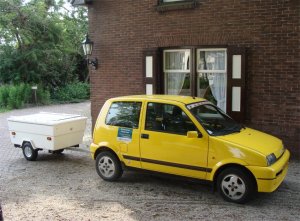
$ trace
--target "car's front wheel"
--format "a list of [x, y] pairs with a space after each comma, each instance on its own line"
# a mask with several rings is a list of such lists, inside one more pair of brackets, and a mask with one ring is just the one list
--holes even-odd
[[253, 195], [255, 191], [255, 186], [253, 181], [251, 177], [244, 171], [238, 168], [227, 168], [220, 173], [217, 179], [217, 185], [218, 191], [224, 199], [231, 202], [240, 203], [244, 203], [248, 201]]
[[103, 179], [107, 181], [114, 181], [121, 177], [123, 172], [120, 162], [115, 155], [108, 151], [104, 151], [97, 155], [96, 160], [96, 170], [99, 176]]

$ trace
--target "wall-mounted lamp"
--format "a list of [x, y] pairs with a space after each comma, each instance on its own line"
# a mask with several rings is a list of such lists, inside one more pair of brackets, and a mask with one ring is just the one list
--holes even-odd
[[93, 42], [90, 40], [88, 35], [87, 34], [85, 39], [82, 43], [83, 48], [84, 52], [84, 55], [87, 57], [87, 62], [90, 66], [90, 63], [95, 70], [96, 70], [98, 66], [98, 60], [97, 58], [91, 59], [88, 58], [92, 53], [93, 49]]

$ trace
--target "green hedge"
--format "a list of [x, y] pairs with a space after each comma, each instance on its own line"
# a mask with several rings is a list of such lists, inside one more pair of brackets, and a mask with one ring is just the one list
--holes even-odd
[[[21, 84], [17, 85], [4, 85], [0, 86], [0, 108], [5, 109], [18, 109], [24, 107], [26, 104], [35, 103], [35, 101], [33, 91], [31, 88], [31, 85], [27, 84]], [[37, 95], [37, 100], [38, 104], [49, 104], [50, 102], [50, 93], [48, 90], [44, 89], [40, 86], [38, 86]]]
[[75, 82], [67, 85], [64, 87], [58, 88], [58, 89], [53, 91], [52, 95], [52, 99], [59, 102], [79, 102], [84, 100], [89, 99], [90, 95], [90, 87], [88, 83], [79, 82]]
[[[65, 86], [52, 91], [51, 95], [49, 90], [45, 89], [39, 84], [36, 92], [37, 100], [37, 104], [49, 104], [52, 100], [59, 103], [78, 102], [89, 99], [90, 93], [90, 87], [88, 83], [75, 82]], [[31, 104], [36, 104], [34, 92], [29, 84], [21, 84], [17, 85], [0, 85], [0, 112], [3, 111], [13, 109], [18, 109]]]

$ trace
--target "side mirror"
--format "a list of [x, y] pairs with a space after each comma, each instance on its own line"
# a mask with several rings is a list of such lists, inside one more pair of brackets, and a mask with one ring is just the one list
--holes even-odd
[[187, 133], [187, 137], [190, 138], [201, 138], [202, 136], [202, 134], [197, 132], [198, 131], [188, 131]]

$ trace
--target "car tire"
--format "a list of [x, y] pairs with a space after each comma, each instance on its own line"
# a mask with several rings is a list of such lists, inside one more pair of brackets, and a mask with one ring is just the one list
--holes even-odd
[[97, 155], [96, 160], [96, 170], [98, 174], [103, 180], [110, 181], [115, 181], [121, 177], [123, 173], [123, 172], [120, 161], [119, 160], [114, 154], [108, 151], [104, 151]]
[[26, 160], [30, 161], [34, 161], [36, 160], [38, 155], [38, 151], [34, 149], [33, 149], [32, 145], [28, 142], [27, 142], [25, 143], [24, 143], [22, 147], [23, 153], [24, 156]]
[[217, 180], [217, 185], [218, 191], [223, 198], [227, 201], [241, 204], [246, 202], [249, 201], [255, 192], [255, 187], [254, 182], [251, 176], [246, 172], [241, 169], [237, 168], [229, 168], [225, 169], [218, 175]]

